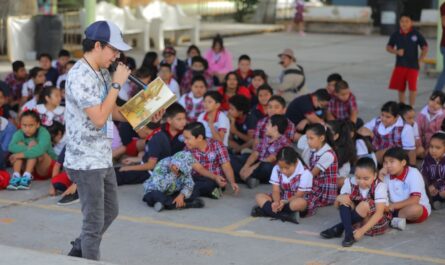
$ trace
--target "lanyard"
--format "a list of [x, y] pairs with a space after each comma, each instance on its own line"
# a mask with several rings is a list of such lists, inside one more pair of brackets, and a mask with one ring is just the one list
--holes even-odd
[[102, 94], [102, 99], [103, 101], [108, 93], [108, 89], [107, 87], [105, 78], [102, 72], [99, 68], [99, 71], [102, 77], [102, 80], [99, 76], [95, 70], [84, 56], [83, 58], [86, 63], [87, 63], [90, 68], [95, 74], [97, 78], [100, 82], [101, 83], [103, 82], [105, 90], [103, 96]]

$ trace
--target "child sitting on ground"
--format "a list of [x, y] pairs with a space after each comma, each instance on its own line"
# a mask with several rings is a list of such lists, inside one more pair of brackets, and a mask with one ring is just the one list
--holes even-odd
[[229, 99], [229, 107], [228, 114], [230, 122], [229, 150], [230, 151], [235, 154], [239, 154], [243, 150], [251, 145], [251, 141], [252, 139], [248, 133], [248, 122], [249, 103], [248, 99], [240, 95], [236, 95]]
[[29, 71], [30, 79], [26, 82], [23, 84], [21, 94], [21, 100], [20, 105], [22, 105], [33, 98], [38, 93], [35, 91], [37, 86], [52, 86], [51, 82], [46, 80], [45, 73], [45, 72], [42, 68], [38, 67], [34, 67]]
[[203, 200], [199, 198], [196, 189], [194, 192], [194, 183], [192, 177], [192, 166], [196, 161], [191, 153], [186, 151], [181, 151], [170, 157], [165, 158], [157, 164], [151, 176], [144, 184], [144, 192], [143, 201], [147, 203], [148, 206], [153, 207], [158, 213], [164, 209], [197, 208], [203, 208], [205, 205]]
[[[265, 84], [267, 84], [268, 80], [268, 78], [266, 74], [263, 70], [254, 70], [252, 73], [252, 80], [249, 86], [247, 87], [249, 91], [252, 96], [251, 103], [254, 108], [258, 103], [258, 88]], [[267, 105], [267, 101], [265, 101], [264, 105]], [[273, 93], [272, 91], [271, 96]]]
[[[259, 144], [254, 147], [254, 150], [247, 159], [243, 166], [239, 171], [239, 175], [240, 179], [246, 182], [247, 186], [252, 189], [259, 185], [260, 182], [265, 183], [269, 180], [272, 170], [275, 164], [278, 151], [287, 146], [291, 145], [290, 140], [284, 134], [288, 124], [287, 118], [283, 115], [274, 115], [270, 118], [266, 128], [266, 132], [265, 137], [262, 138]], [[233, 166], [237, 174], [238, 172], [239, 165]]]
[[384, 155], [384, 167], [380, 174], [384, 175], [384, 181], [388, 188], [390, 201], [388, 206], [386, 207], [386, 211], [390, 211], [393, 216], [391, 223], [392, 227], [397, 228], [401, 230], [405, 230], [406, 221], [413, 223], [422, 223], [427, 219], [431, 212], [431, 208], [425, 188], [425, 183], [421, 174], [417, 168], [409, 166], [409, 159], [407, 154], [401, 147], [394, 147], [387, 150]]
[[199, 122], [194, 122], [185, 126], [183, 134], [187, 150], [192, 153], [197, 162], [193, 166], [193, 180], [195, 183], [195, 189], [199, 192], [199, 196], [204, 196], [216, 199], [218, 199], [222, 196], [221, 189], [226, 187], [228, 182], [229, 182], [234, 192], [237, 193], [239, 188], [235, 181], [233, 170], [230, 163], [227, 148], [220, 142], [210, 138], [206, 139], [206, 132], [203, 124]]
[[303, 159], [310, 169], [313, 176], [312, 197], [314, 201], [314, 208], [332, 205], [335, 201], [337, 194], [338, 161], [337, 156], [333, 148], [332, 149], [333, 143], [331, 132], [322, 125], [320, 124], [311, 124], [307, 126], [306, 133], [308, 147], [303, 152]]
[[179, 99], [181, 95], [180, 94], [180, 88], [178, 83], [174, 78], [173, 73], [171, 67], [171, 65], [166, 63], [161, 63], [159, 69], [158, 75], [170, 89], [172, 93], [176, 95], [177, 99]]
[[358, 109], [355, 96], [351, 91], [347, 82], [343, 80], [336, 82], [334, 96], [330, 98], [329, 104], [327, 110], [327, 120], [351, 120], [354, 124], [357, 122], [358, 114]]
[[[389, 212], [385, 212], [385, 208], [388, 203], [387, 185], [379, 180], [377, 176], [377, 169], [373, 159], [364, 157], [358, 160], [356, 164], [355, 177], [346, 179], [340, 193], [335, 202], [335, 205], [339, 210], [341, 222], [334, 226], [319, 233], [323, 238], [328, 239], [341, 236], [345, 231], [345, 236], [342, 242], [342, 247], [348, 247], [352, 246], [354, 242], [360, 240], [364, 234], [371, 236], [384, 234], [389, 226], [391, 216]], [[358, 226], [354, 231], [354, 225]]]
[[255, 217], [266, 216], [291, 222], [298, 224], [300, 213], [303, 216], [310, 210], [311, 206], [308, 199], [312, 191], [312, 174], [306, 167], [300, 155], [291, 147], [284, 147], [278, 152], [277, 159], [277, 163], [274, 167], [269, 181], [272, 186], [272, 194], [260, 193], [256, 195], [256, 201], [257, 205], [251, 210], [251, 216]]
[[13, 72], [9, 73], [4, 80], [11, 89], [11, 94], [12, 100], [11, 105], [14, 106], [18, 104], [21, 99], [22, 87], [25, 82], [26, 82], [27, 78], [27, 73], [24, 62], [22, 61], [14, 61], [12, 64], [12, 68]]
[[416, 157], [423, 159], [425, 156], [425, 150], [422, 144], [419, 132], [419, 128], [415, 118], [416, 118], [416, 113], [414, 109], [414, 108], [409, 105], [403, 103], [399, 103], [400, 112], [400, 116], [403, 118], [404, 122], [412, 127], [413, 133], [415, 140], [415, 151]]
[[36, 107], [36, 111], [39, 113], [41, 122], [42, 125], [47, 127], [52, 125], [54, 121], [64, 124], [64, 115], [65, 107], [60, 106], [61, 101], [61, 97], [60, 90], [56, 87], [52, 86], [50, 87], [44, 87], [42, 91], [39, 96], [39, 103]]
[[[30, 189], [31, 180], [47, 179], [51, 177], [53, 166], [54, 168], [56, 156], [51, 146], [51, 139], [48, 132], [40, 123], [40, 119], [37, 112], [30, 110], [25, 110], [20, 117], [20, 129], [14, 134], [8, 149], [12, 154], [9, 159], [13, 167], [13, 175], [7, 188], [12, 190], [23, 189]], [[24, 172], [22, 176], [22, 168], [24, 168]]]
[[439, 132], [434, 134], [431, 138], [429, 145], [429, 151], [424, 160], [421, 167], [421, 171], [428, 185], [429, 193], [431, 196], [433, 208], [436, 210], [443, 208], [445, 200], [445, 137], [445, 133]]
[[191, 92], [182, 95], [178, 102], [186, 109], [187, 115], [187, 122], [193, 122], [197, 120], [200, 114], [204, 112], [204, 96], [207, 91], [208, 85], [204, 77], [200, 75], [193, 77], [191, 84]]
[[414, 131], [411, 126], [405, 123], [403, 119], [399, 115], [400, 110], [397, 102], [389, 101], [382, 106], [380, 116], [371, 120], [358, 130], [359, 134], [365, 137], [371, 137], [373, 146], [376, 153], [377, 160], [381, 165], [383, 162], [383, 154], [391, 147], [397, 146], [401, 147], [409, 153], [410, 160], [408, 162], [413, 165], [416, 163]]
[[430, 97], [428, 103], [417, 115], [416, 121], [418, 126], [418, 135], [419, 133], [421, 143], [425, 151], [429, 149], [428, 145], [433, 134], [437, 132], [441, 129], [441, 125], [445, 117], [445, 113], [443, 109], [445, 101], [445, 94], [441, 91], [434, 91]]
[[206, 137], [214, 139], [223, 143], [226, 148], [228, 145], [228, 140], [230, 132], [230, 122], [226, 115], [220, 109], [223, 98], [218, 92], [214, 91], [208, 91], [204, 96], [204, 108], [205, 112], [200, 114], [197, 121], [202, 123], [205, 128]]
[[[267, 110], [268, 102], [273, 95], [273, 90], [268, 84], [264, 84], [259, 86], [256, 92], [257, 103], [255, 103], [248, 116], [248, 132], [249, 136], [253, 139], [254, 137], [258, 122], [267, 116]], [[255, 83], [256, 77], [253, 79], [253, 83]]]

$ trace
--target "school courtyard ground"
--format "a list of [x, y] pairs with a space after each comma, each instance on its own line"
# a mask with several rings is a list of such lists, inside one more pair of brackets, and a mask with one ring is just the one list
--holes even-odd
[[[156, 212], [142, 203], [142, 186], [137, 185], [119, 187], [120, 215], [105, 235], [101, 246], [102, 262], [116, 264], [166, 264], [171, 265], [198, 264], [306, 264], [310, 265], [345, 264], [445, 264], [444, 239], [445, 229], [444, 225], [445, 210], [435, 212], [425, 223], [418, 225], [408, 225], [405, 231], [389, 230], [385, 235], [373, 238], [366, 237], [351, 248], [341, 248], [341, 239], [324, 240], [319, 237], [319, 232], [337, 222], [339, 218], [335, 209], [330, 207], [319, 210], [316, 216], [301, 220], [299, 225], [263, 218], [253, 218], [249, 216], [255, 193], [269, 191], [270, 187], [264, 185], [254, 190], [249, 190], [242, 184], [240, 194], [236, 197], [229, 190], [221, 200], [205, 199], [206, 207], [201, 209]], [[379, 114], [379, 108], [385, 101], [397, 99], [396, 93], [386, 89], [394, 63], [394, 57], [385, 51], [387, 37], [378, 35], [368, 36], [308, 34], [305, 38], [283, 32], [225, 38], [225, 45], [236, 58], [243, 53], [252, 56], [253, 68], [263, 68], [270, 76], [271, 81], [276, 81], [280, 71], [277, 54], [285, 48], [291, 47], [295, 52], [299, 62], [305, 69], [308, 87], [311, 91], [324, 86], [327, 75], [337, 71], [348, 81], [357, 98], [361, 117], [367, 120]], [[79, 233], [82, 219], [79, 204], [64, 207], [56, 206], [57, 198], [47, 196], [48, 182], [34, 182], [30, 191], [0, 191], [0, 264], [97, 264], [89, 261], [65, 257], [70, 248], [70, 243]], [[417, 111], [426, 103], [436, 80], [420, 74], [419, 94], [416, 106]], [[187, 44], [177, 46], [179, 57], [183, 59]], [[9, 64], [4, 62], [0, 64], [2, 76], [9, 70]], [[431, 57], [435, 52], [435, 40], [429, 40]], [[210, 46], [210, 40], [200, 42], [199, 46], [204, 49]], [[139, 63], [143, 53], [135, 50], [133, 54]]]

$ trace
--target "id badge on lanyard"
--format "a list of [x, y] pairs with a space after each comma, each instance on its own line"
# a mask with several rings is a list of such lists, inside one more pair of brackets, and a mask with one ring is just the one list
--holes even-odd
[[[114, 131], [113, 123], [112, 119], [112, 115], [110, 115], [107, 120], [106, 124], [105, 125], [102, 129], [102, 134], [103, 132], [105, 136], [106, 135], [107, 138], [112, 139], [113, 139]], [[108, 90], [105, 82], [104, 85], [104, 89], [102, 95], [102, 102], [104, 101], [107, 95]]]

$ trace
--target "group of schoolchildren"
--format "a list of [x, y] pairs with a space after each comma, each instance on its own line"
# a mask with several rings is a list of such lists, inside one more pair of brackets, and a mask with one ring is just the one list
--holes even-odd
[[[328, 76], [326, 87], [309, 94], [299, 96], [289, 102], [274, 92], [264, 71], [252, 69], [249, 55], [240, 55], [237, 69], [232, 69], [232, 56], [219, 36], [213, 40], [212, 46], [203, 56], [197, 46], [191, 45], [187, 51], [187, 59], [183, 61], [177, 58], [175, 49], [167, 46], [160, 59], [156, 52], [147, 52], [139, 69], [131, 57], [120, 56], [137, 77], [147, 84], [159, 76], [178, 97], [178, 102], [166, 109], [162, 123], [150, 123], [136, 132], [128, 123], [115, 123], [112, 145], [117, 185], [142, 184], [144, 189], [143, 201], [156, 210], [186, 208], [202, 208], [205, 204], [201, 197], [220, 199], [228, 186], [237, 194], [241, 182], [252, 190], [262, 183], [271, 183], [271, 193], [258, 193], [255, 197], [256, 204], [249, 213], [255, 217], [270, 217], [298, 224], [301, 218], [315, 215], [318, 208], [333, 205], [339, 209], [341, 222], [320, 233], [323, 238], [344, 237], [342, 246], [350, 246], [364, 235], [380, 235], [390, 226], [403, 230], [407, 223], [422, 223], [431, 213], [430, 201], [437, 211], [445, 200], [445, 94], [436, 91], [432, 94], [428, 103], [417, 115], [411, 106], [390, 101], [382, 105], [380, 115], [365, 124], [360, 118], [356, 99], [348, 83], [337, 72]], [[50, 195], [62, 194], [61, 205], [72, 203], [78, 200], [76, 185], [63, 170], [64, 152], [64, 86], [67, 72], [76, 62], [71, 60], [69, 52], [62, 50], [55, 61], [47, 53], [39, 56], [40, 67], [33, 68], [27, 73], [24, 63], [18, 60], [12, 64], [13, 71], [0, 86], [0, 133], [2, 170], [11, 165], [13, 172], [11, 176], [4, 170], [0, 172], [0, 186], [12, 190], [29, 189], [32, 181], [39, 179], [51, 179]], [[120, 106], [139, 92], [139, 88], [129, 81], [122, 88], [117, 102]], [[420, 172], [416, 167], [416, 159], [423, 159]]]

